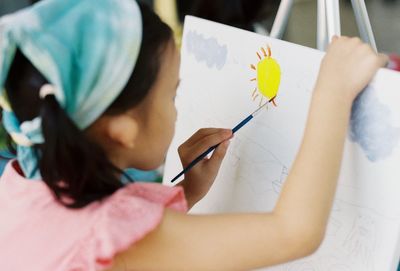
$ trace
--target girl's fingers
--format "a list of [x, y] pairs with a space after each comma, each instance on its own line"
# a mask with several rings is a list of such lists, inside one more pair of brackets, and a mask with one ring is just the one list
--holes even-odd
[[389, 57], [385, 54], [380, 53], [378, 54], [379, 60], [379, 66], [382, 67], [386, 67], [389, 61]]
[[225, 156], [230, 143], [229, 141], [225, 141], [219, 145], [216, 149], [213, 154], [207, 162], [206, 160], [207, 166], [208, 167], [210, 167], [210, 170], [218, 171]]
[[186, 159], [191, 161], [192, 160], [196, 158], [210, 148], [221, 143], [222, 142], [231, 138], [232, 136], [232, 131], [228, 130], [222, 130], [222, 131], [207, 136], [195, 143], [189, 148], [187, 150], [187, 154]]
[[194, 134], [182, 145], [186, 145], [184, 146], [189, 147], [196, 143], [203, 138], [212, 134], [219, 133], [222, 131], [224, 131], [228, 129], [214, 128], [204, 128], [199, 130]]

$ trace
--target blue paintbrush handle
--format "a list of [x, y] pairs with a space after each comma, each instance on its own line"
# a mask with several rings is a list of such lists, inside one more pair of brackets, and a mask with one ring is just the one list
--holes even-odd
[[246, 124], [253, 118], [253, 115], [249, 115], [249, 116], [237, 125], [232, 129], [232, 133], [235, 133], [236, 132]]
[[181, 172], [173, 179], [171, 181], [172, 183], [176, 181], [178, 179], [188, 171], [195, 166], [198, 162], [202, 161], [205, 157], [218, 147], [219, 144], [210, 148], [195, 159]]
[[[188, 171], [192, 168], [199, 162], [201, 161], [206, 157], [220, 145], [218, 144], [216, 145], [211, 147], [195, 159], [182, 171], [174, 178], [171, 181], [171, 183], [175, 182], [178, 179]], [[253, 115], [250, 115], [242, 121], [232, 129], [232, 133], [234, 133], [236, 132], [246, 124], [253, 118]]]

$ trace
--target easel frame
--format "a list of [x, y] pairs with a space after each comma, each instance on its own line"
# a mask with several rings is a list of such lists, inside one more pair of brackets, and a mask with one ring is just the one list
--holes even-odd
[[[317, 17], [317, 48], [324, 51], [327, 47], [331, 38], [335, 35], [341, 36], [341, 32], [340, 9], [339, 0], [318, 0]], [[364, 0], [351, 0], [352, 5], [360, 35], [362, 40], [370, 45], [377, 52], [377, 48], [368, 13], [365, 2]], [[294, 2], [294, 0], [282, 0], [277, 13], [270, 35], [271, 37], [281, 39], [285, 31]]]

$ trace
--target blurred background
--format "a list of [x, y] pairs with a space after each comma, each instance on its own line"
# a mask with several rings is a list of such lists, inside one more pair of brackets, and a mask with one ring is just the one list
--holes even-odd
[[[233, 25], [250, 30], [255, 30], [253, 26], [257, 23], [258, 32], [262, 31], [262, 27], [270, 29], [275, 15], [280, 2], [279, 0], [157, 0], [138, 0], [153, 6], [161, 15], [166, 20], [179, 32], [179, 24], [178, 17], [181, 21], [186, 14], [190, 14], [220, 22]], [[400, 0], [365, 0], [379, 51], [400, 54]], [[292, 42], [311, 47], [315, 47], [317, 26], [317, 0], [296, 0], [289, 21], [287, 30], [284, 39]], [[349, 0], [340, 0], [341, 11], [342, 33], [351, 36], [358, 35], [358, 32], [351, 4]], [[15, 11], [37, 1], [23, 0], [0, 0], [0, 15]]]
[[[383, 52], [400, 54], [400, 0], [365, 0], [377, 44], [378, 50]], [[290, 19], [287, 32], [284, 38], [292, 42], [304, 45], [311, 47], [315, 47], [316, 34], [317, 8], [316, 0], [304, 0], [300, 1], [296, 1]], [[342, 35], [357, 36], [358, 31], [352, 7], [351, 2], [341, 0], [341, 13]]]

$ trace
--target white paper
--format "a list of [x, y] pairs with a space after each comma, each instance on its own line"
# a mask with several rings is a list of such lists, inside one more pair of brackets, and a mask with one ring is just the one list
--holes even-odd
[[[256, 73], [249, 66], [258, 62], [256, 53], [268, 44], [272, 50], [272, 56], [280, 65], [282, 74], [279, 92], [276, 99], [277, 107], [271, 105], [238, 132], [232, 142], [215, 183], [207, 196], [193, 208], [192, 213], [248, 212], [272, 210], [297, 152], [302, 138], [313, 88], [323, 52], [192, 17], [186, 18], [182, 49], [181, 82], [177, 99], [178, 117], [175, 136], [167, 158], [164, 181], [165, 185], [182, 170], [177, 151], [178, 146], [199, 129], [205, 127], [219, 127], [232, 128], [259, 106], [260, 99], [253, 101], [252, 96], [256, 83], [250, 80]], [[262, 270], [281, 271], [384, 271], [396, 270], [400, 253], [399, 248], [400, 212], [400, 74], [383, 68], [378, 73], [368, 89], [356, 100], [344, 156], [340, 180], [325, 240], [318, 251], [310, 257], [279, 266], [267, 268]]]

